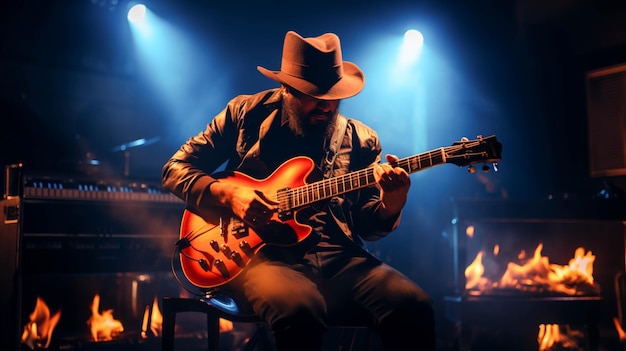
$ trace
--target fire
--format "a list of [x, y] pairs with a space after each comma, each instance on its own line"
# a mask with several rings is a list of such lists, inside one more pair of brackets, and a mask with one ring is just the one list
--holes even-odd
[[221, 318], [219, 320], [219, 331], [222, 332], [227, 332], [232, 331], [234, 327], [234, 323], [231, 321]]
[[39, 297], [37, 297], [35, 308], [29, 317], [30, 321], [25, 325], [23, 333], [21, 337], [21, 342], [26, 345], [31, 349], [40, 348], [47, 348], [49, 347], [53, 331], [60, 319], [61, 315], [59, 310], [51, 317], [49, 308], [43, 300]]
[[113, 309], [104, 310], [101, 315], [99, 312], [100, 298], [99, 294], [95, 294], [91, 307], [92, 314], [87, 323], [89, 325], [93, 341], [109, 341], [125, 330], [121, 322], [113, 318]]
[[[526, 251], [521, 251], [517, 258], [521, 264], [510, 262], [506, 265], [506, 270], [499, 280], [495, 282], [484, 276], [486, 270], [483, 264], [485, 256], [485, 251], [480, 251], [470, 265], [465, 269], [466, 289], [473, 295], [499, 290], [510, 290], [539, 293], [549, 292], [570, 295], [579, 295], [589, 292], [599, 294], [599, 287], [594, 285], [593, 268], [595, 257], [592, 252], [580, 247], [575, 250], [573, 258], [564, 266], [550, 263], [549, 258], [542, 255], [543, 244], [540, 243], [536, 248], [532, 257], [527, 257]], [[564, 348], [569, 349], [576, 346], [583, 336], [581, 332], [574, 330], [565, 324], [563, 331], [559, 324], [540, 324], [537, 339], [540, 351], [545, 351]], [[500, 252], [498, 244], [493, 249], [494, 258]]]
[[[521, 264], [509, 262], [506, 270], [498, 282], [493, 282], [483, 276], [485, 269], [482, 263], [484, 252], [479, 252], [474, 260], [465, 270], [466, 282], [466, 288], [474, 293], [483, 292], [494, 289], [510, 289], [533, 292], [552, 292], [570, 295], [579, 295], [588, 290], [595, 293], [597, 288], [594, 284], [593, 271], [593, 265], [595, 258], [591, 251], [586, 252], [584, 248], [580, 247], [575, 250], [574, 258], [570, 259], [569, 264], [564, 266], [551, 264], [548, 257], [541, 255], [543, 244], [539, 244], [535, 250], [534, 255]], [[522, 252], [519, 256], [521, 261], [526, 255]]]
[[162, 331], [162, 327], [163, 317], [158, 305], [158, 301], [156, 295], [151, 306], [147, 305], [145, 309], [143, 318], [142, 322], [141, 335], [142, 338], [146, 339], [148, 336], [147, 329], [148, 331], [148, 323], [150, 326], [150, 330], [154, 336], [158, 337]]
[[150, 328], [153, 333], [155, 336], [159, 336], [162, 330], [162, 326], [163, 318], [157, 303], [157, 299], [155, 296], [153, 303], [151, 318], [150, 324]]
[[484, 290], [489, 283], [488, 279], [483, 276], [485, 269], [482, 263], [482, 260], [484, 253], [482, 250], [477, 255], [472, 263], [465, 269], [466, 285], [466, 290], [474, 290], [472, 289]]
[[619, 337], [620, 342], [626, 342], [626, 331], [624, 331], [618, 318], [614, 317], [616, 318], [613, 318], [613, 322]]
[[558, 347], [558, 349], [578, 349], [578, 344], [579, 340], [584, 338], [584, 333], [580, 331], [572, 329], [569, 325], [564, 326], [564, 332], [561, 331], [561, 327], [557, 324], [540, 324], [539, 331], [537, 339], [539, 347], [539, 351], [546, 351], [554, 349]]

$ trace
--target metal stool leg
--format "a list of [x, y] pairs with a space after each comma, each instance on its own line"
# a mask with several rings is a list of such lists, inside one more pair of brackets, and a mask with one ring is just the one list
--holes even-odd
[[162, 341], [162, 351], [174, 351], [174, 338], [176, 319], [176, 311], [172, 307], [169, 299], [163, 299], [162, 304], [163, 308]]

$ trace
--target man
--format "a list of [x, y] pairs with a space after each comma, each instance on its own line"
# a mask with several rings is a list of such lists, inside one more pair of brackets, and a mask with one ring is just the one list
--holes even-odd
[[[291, 235], [276, 230], [276, 223], [285, 224], [289, 220], [278, 215], [286, 204], [294, 205], [292, 197], [287, 201], [271, 193], [266, 193], [245, 182], [239, 184], [211, 175], [222, 165], [257, 180], [271, 181], [282, 164], [301, 155], [313, 161], [306, 184], [318, 179], [336, 177], [364, 169], [373, 169], [363, 185], [329, 183], [338, 193], [329, 198], [294, 211], [297, 223], [312, 230], [305, 238], [289, 245], [264, 245], [238, 275], [217, 288], [246, 303], [271, 326], [277, 350], [321, 350], [324, 332], [329, 324], [357, 324], [369, 327], [380, 335], [380, 340], [385, 350], [435, 350], [434, 314], [430, 297], [407, 277], [368, 253], [362, 246], [363, 240], [378, 240], [397, 228], [408, 194], [411, 179], [405, 170], [381, 162], [382, 149], [375, 131], [359, 121], [342, 116], [338, 111], [340, 100], [358, 94], [364, 86], [364, 74], [356, 64], [343, 61], [339, 39], [333, 32], [306, 39], [291, 30], [285, 37], [280, 72], [257, 67], [263, 75], [281, 84], [280, 88], [235, 97], [199, 134], [190, 138], [164, 165], [162, 179], [164, 186], [186, 202], [190, 210], [201, 213], [209, 208], [225, 208], [249, 227], [279, 241]], [[396, 156], [386, 155], [387, 163], [397, 160]], [[308, 195], [299, 197], [307, 202], [311, 199]]]

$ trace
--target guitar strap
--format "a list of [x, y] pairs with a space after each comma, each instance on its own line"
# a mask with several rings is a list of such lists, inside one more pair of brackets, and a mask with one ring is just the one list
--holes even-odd
[[334, 163], [339, 151], [342, 142], [344, 137], [347, 124], [347, 118], [339, 113], [338, 115], [337, 124], [337, 128], [332, 136], [329, 144], [324, 158], [320, 167], [323, 173], [324, 178], [327, 179], [331, 177], [333, 172], [333, 167]]
[[[339, 113], [337, 123], [337, 127], [334, 134], [332, 135], [324, 160], [322, 160], [321, 170], [323, 171], [324, 178], [328, 179], [333, 176], [333, 167], [344, 137], [347, 125], [347, 118]], [[345, 215], [336, 199], [331, 199], [328, 206], [329, 214], [331, 215], [341, 231], [349, 238], [353, 238], [352, 232], [349, 226]]]

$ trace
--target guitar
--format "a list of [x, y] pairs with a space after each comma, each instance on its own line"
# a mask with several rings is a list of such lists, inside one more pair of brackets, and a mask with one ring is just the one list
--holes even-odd
[[[276, 200], [279, 204], [269, 223], [258, 227], [252, 227], [236, 216], [228, 209], [220, 207], [206, 209], [200, 214], [188, 209], [184, 209], [180, 229], [180, 238], [177, 243], [181, 269], [187, 282], [200, 289], [211, 289], [227, 283], [240, 273], [259, 250], [266, 245], [290, 246], [301, 242], [311, 235], [312, 228], [297, 221], [295, 214], [299, 210], [323, 200], [369, 186], [376, 183], [372, 167], [306, 184], [306, 180], [315, 167], [314, 161], [307, 157], [299, 156], [291, 159], [282, 164], [267, 178], [259, 180], [237, 171], [225, 172], [214, 175], [219, 180], [233, 185], [253, 187]], [[447, 163], [455, 164], [460, 167], [479, 162], [496, 162], [500, 160], [501, 144], [493, 136], [471, 140], [456, 141], [450, 146], [436, 149], [392, 162], [392, 166], [402, 168], [410, 173]]]

